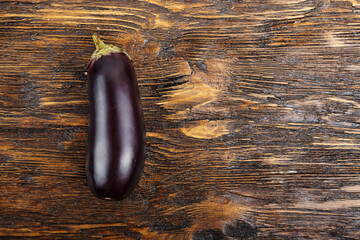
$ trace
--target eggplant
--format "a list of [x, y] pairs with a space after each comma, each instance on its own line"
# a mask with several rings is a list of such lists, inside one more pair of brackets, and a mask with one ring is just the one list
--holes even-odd
[[145, 156], [145, 147], [146, 143], [144, 119], [136, 74], [132, 62], [128, 56], [120, 47], [104, 44], [97, 35], [92, 35], [96, 48], [87, 67], [88, 92], [89, 102], [88, 131], [86, 163], [86, 171], [88, 186], [94, 195], [102, 199], [122, 200], [130, 195], [137, 185], [143, 171]]

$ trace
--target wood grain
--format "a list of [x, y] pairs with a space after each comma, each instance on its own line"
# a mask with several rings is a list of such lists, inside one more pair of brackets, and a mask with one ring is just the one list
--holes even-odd
[[[175, 0], [113, 1], [0, 1], [0, 174], [0, 238], [71, 239], [321, 239], [359, 239], [360, 233], [360, 86], [360, 1], [350, 0], [184, 1]], [[88, 112], [85, 67], [94, 48], [91, 38], [92, 33], [98, 33], [106, 43], [123, 45], [133, 60], [139, 80], [147, 131], [147, 150], [145, 171], [139, 185], [130, 198], [121, 202], [105, 201], [94, 198], [88, 189], [84, 172]]]

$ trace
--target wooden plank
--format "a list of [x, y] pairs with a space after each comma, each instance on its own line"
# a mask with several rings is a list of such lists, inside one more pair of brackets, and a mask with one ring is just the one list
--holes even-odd
[[[13, 1], [0, 1], [0, 162], [0, 237], [48, 239], [60, 238], [83, 239], [95, 238], [114, 239], [358, 239], [360, 235], [360, 139], [359, 135], [360, 5], [358, 0], [228, 1], [204, 1], [200, 2], [147, 0], [143, 1], [82, 1], [60, 2], [36, 0]], [[105, 201], [95, 198], [87, 188], [85, 174], [85, 157], [88, 108], [85, 69], [94, 47], [90, 36], [97, 32], [105, 42], [124, 46], [134, 63], [138, 76], [146, 121], [147, 139], [146, 165], [140, 184], [129, 198], [121, 202]]]

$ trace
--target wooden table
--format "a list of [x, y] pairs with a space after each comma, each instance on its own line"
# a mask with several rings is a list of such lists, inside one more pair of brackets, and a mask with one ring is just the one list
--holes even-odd
[[[155, 0], [133, 1], [13, 1], [0, 1], [0, 238], [41, 239], [237, 239], [360, 239], [360, 2], [356, 0], [337, 0], [197, 1], [167, 1]], [[87, 186], [85, 174], [85, 161], [88, 107], [85, 68], [94, 49], [91, 37], [93, 33], [99, 34], [106, 43], [124, 46], [134, 63], [138, 77], [146, 122], [147, 138], [146, 164], [142, 178], [134, 193], [122, 202], [99, 200], [92, 195]]]

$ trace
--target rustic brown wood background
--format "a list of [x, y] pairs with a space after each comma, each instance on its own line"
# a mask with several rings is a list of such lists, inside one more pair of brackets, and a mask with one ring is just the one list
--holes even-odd
[[[360, 0], [231, 0], [185, 1], [181, 0], [105, 1], [13, 1], [0, 1], [0, 238], [69, 239], [297, 239], [360, 239]], [[84, 170], [87, 126], [87, 85], [84, 69], [94, 49], [91, 36], [97, 32], [105, 42], [124, 46], [133, 60], [138, 76], [146, 121], [147, 137], [146, 167], [140, 183], [130, 198], [120, 202], [99, 200], [92, 195], [87, 186]]]

